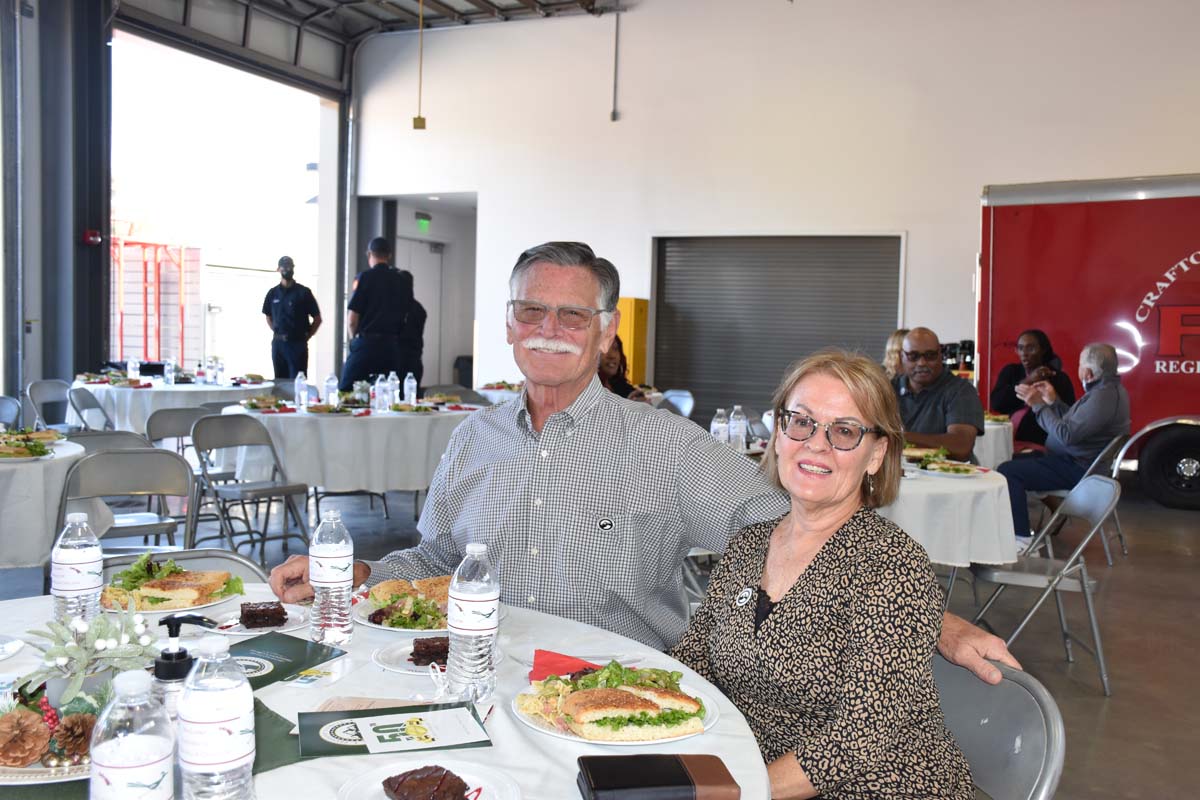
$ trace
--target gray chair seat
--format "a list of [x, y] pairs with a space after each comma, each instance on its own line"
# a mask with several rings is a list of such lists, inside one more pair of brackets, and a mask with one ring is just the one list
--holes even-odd
[[[1066, 571], [1068, 563], [1065, 559], [1038, 557], [1022, 557], [1016, 564], [1001, 566], [982, 565], [973, 567], [973, 572], [976, 577], [992, 583], [1043, 589], [1054, 576]], [[1069, 574], [1058, 582], [1058, 590], [1077, 592], [1082, 591], [1082, 586], [1077, 574]], [[1095, 591], [1098, 583], [1096, 579], [1089, 577], [1089, 590]]]
[[107, 535], [118, 536], [130, 536], [134, 535], [149, 536], [167, 535], [170, 541], [178, 527], [177, 521], [169, 517], [164, 517], [152, 512], [133, 513], [114, 515], [114, 521], [107, 531]]
[[251, 501], [291, 495], [307, 495], [308, 488], [306, 484], [300, 483], [285, 483], [274, 481], [248, 481], [240, 483], [213, 486], [213, 490], [220, 499], [235, 501]]

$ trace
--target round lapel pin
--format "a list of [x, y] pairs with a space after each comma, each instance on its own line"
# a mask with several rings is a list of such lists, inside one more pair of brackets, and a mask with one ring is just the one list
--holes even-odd
[[750, 600], [753, 594], [753, 590], [749, 587], [745, 587], [737, 596], [735, 602], [737, 606], [741, 607], [746, 605]]
[[598, 526], [601, 530], [606, 531], [611, 530], [614, 526], [613, 521], [607, 518], [603, 518], [598, 521]]

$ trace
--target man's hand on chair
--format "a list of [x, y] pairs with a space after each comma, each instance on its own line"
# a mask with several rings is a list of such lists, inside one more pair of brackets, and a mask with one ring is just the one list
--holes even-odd
[[979, 678], [989, 684], [999, 684], [1003, 673], [988, 660], [998, 661], [1015, 669], [1023, 669], [1018, 661], [1012, 656], [1003, 640], [946, 611], [944, 615], [941, 634], [938, 644], [939, 652], [950, 662], [970, 670]]

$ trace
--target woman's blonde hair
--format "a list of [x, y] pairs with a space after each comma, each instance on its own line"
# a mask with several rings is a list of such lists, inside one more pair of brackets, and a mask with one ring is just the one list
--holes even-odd
[[903, 342], [910, 329], [898, 329], [889, 336], [886, 345], [882, 365], [888, 379], [893, 379], [902, 372], [901, 366]]
[[[775, 444], [781, 433], [781, 410], [785, 409], [790, 394], [804, 378], [814, 374], [828, 375], [841, 381], [865, 419], [865, 424], [876, 428], [887, 442], [887, 450], [880, 468], [874, 476], [864, 475], [860, 488], [861, 503], [871, 509], [891, 504], [897, 496], [902, 472], [901, 457], [904, 441], [896, 393], [879, 365], [861, 354], [832, 349], [813, 354], [789, 367], [773, 397], [776, 422], [764, 457], [763, 468], [769, 481], [778, 489], [785, 489], [779, 478]], [[814, 435], [825, 435], [819, 429]]]

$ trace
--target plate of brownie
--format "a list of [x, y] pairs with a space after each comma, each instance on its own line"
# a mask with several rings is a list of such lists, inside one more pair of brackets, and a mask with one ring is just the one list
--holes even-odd
[[[445, 667], [448, 654], [449, 636], [423, 637], [402, 641], [387, 647], [376, 649], [372, 654], [372, 661], [378, 666], [388, 671], [414, 675], [428, 675], [430, 662]], [[497, 645], [495, 652], [494, 663], [498, 663], [504, 659], [504, 655]]]
[[239, 610], [216, 618], [218, 625], [213, 631], [217, 633], [228, 635], [256, 635], [273, 631], [282, 632], [293, 630], [307, 623], [307, 611], [299, 606], [272, 601], [272, 602], [243, 602]]
[[434, 762], [418, 756], [390, 764], [360, 775], [342, 786], [336, 800], [459, 800], [520, 800], [521, 795], [519, 787], [511, 777], [496, 769], [452, 758], [439, 758]]

